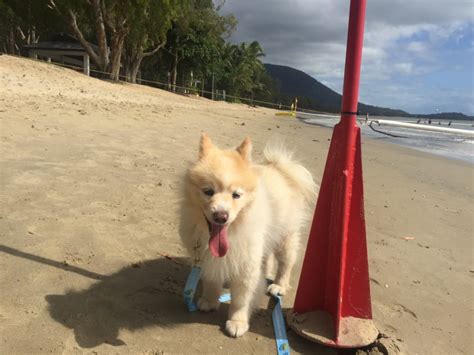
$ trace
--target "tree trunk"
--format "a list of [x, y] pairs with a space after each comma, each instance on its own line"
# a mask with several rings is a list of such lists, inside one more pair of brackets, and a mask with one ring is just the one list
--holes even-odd
[[165, 44], [165, 42], [163, 42], [156, 46], [153, 50], [144, 53], [144, 49], [142, 44], [138, 45], [137, 49], [135, 50], [136, 54], [132, 54], [130, 63], [131, 81], [132, 83], [136, 83], [136, 79], [142, 62], [144, 58], [152, 55], [158, 52]]
[[139, 50], [135, 44], [130, 47], [124, 47], [124, 63], [123, 63], [125, 71], [125, 80], [128, 82], [135, 83], [138, 70], [137, 66], [138, 64], [139, 67], [140, 63], [137, 64], [138, 59], [138, 54]]
[[129, 62], [129, 64], [125, 64], [125, 79], [128, 83], [129, 82], [133, 83], [132, 78], [132, 66]]
[[[79, 41], [96, 66], [102, 71], [106, 71], [109, 63], [108, 56], [103, 57], [103, 50], [99, 49], [99, 55], [97, 54], [85, 38], [82, 33], [78, 26], [76, 16], [73, 11], [69, 9], [68, 14], [69, 25], [75, 38]], [[100, 38], [99, 34], [97, 34], [98, 39]], [[99, 40], [99, 46], [101, 45]]]
[[13, 28], [10, 28], [9, 35], [7, 39], [8, 53], [9, 54], [15, 54], [15, 36]]
[[67, 8], [63, 11], [51, 0], [47, 6], [56, 11], [59, 15], [65, 19], [69, 26], [72, 34], [81, 44], [89, 56], [91, 60], [101, 71], [105, 72], [109, 65], [109, 54], [105, 29], [105, 21], [104, 17], [105, 5], [103, 8], [100, 0], [93, 0], [87, 1], [93, 10], [95, 23], [95, 33], [98, 43], [98, 54], [96, 52], [85, 38], [77, 22], [76, 14], [71, 8]]
[[109, 56], [107, 45], [107, 40], [105, 28], [104, 14], [102, 12], [103, 8], [101, 8], [100, 0], [93, 0], [91, 4], [93, 8], [95, 20], [96, 31], [96, 35], [98, 43], [98, 54], [99, 60], [102, 64], [103, 68], [108, 66]]
[[172, 69], [171, 73], [172, 77], [171, 76], [172, 87], [172, 91], [175, 92], [176, 92], [177, 71], [178, 61], [178, 57], [177, 50], [174, 54], [173, 66]]
[[131, 70], [131, 81], [132, 83], [136, 83], [137, 74], [138, 74], [141, 64], [142, 61], [144, 57], [142, 56], [140, 56], [133, 62]]
[[137, 83], [136, 82], [137, 75], [143, 58], [143, 52], [136, 48], [128, 48], [128, 54], [126, 49], [125, 52], [125, 59], [124, 63], [126, 75], [126, 81], [133, 83]]
[[31, 26], [33, 27], [28, 28], [28, 34], [26, 43], [29, 45], [29, 44], [33, 44], [38, 43], [40, 36], [36, 36], [36, 30], [35, 26]]
[[124, 49], [124, 56], [123, 54], [124, 59], [123, 62], [125, 74], [125, 79], [127, 82], [131, 82], [131, 71], [132, 63], [133, 59], [131, 55], [127, 50], [128, 49]]
[[123, 47], [126, 33], [118, 33], [113, 35], [111, 40], [110, 61], [108, 73], [111, 80], [118, 81], [120, 78], [120, 71], [122, 52]]

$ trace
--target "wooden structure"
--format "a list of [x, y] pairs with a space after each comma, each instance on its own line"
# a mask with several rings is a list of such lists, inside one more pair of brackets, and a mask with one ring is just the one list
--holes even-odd
[[[90, 76], [90, 58], [82, 45], [78, 41], [71, 37], [67, 36], [56, 36], [50, 40], [27, 45], [23, 47], [29, 57], [35, 59], [42, 58], [49, 62], [53, 61], [59, 63], [72, 65], [83, 68], [84, 74]], [[93, 49], [97, 51], [97, 46], [91, 44]]]

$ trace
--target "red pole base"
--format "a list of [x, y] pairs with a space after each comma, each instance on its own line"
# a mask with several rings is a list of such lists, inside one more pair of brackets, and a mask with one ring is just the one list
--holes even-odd
[[367, 345], [375, 341], [378, 334], [372, 320], [363, 199], [363, 187], [361, 154], [360, 131], [355, 122], [355, 116], [344, 116], [334, 129], [318, 200], [304, 260], [293, 311], [289, 317], [289, 323], [296, 332], [310, 339], [335, 347], [358, 347]]
[[334, 334], [335, 327], [332, 316], [328, 313], [323, 311], [315, 311], [302, 314], [295, 314], [291, 312], [287, 314], [287, 321], [290, 327], [299, 335], [312, 341], [328, 346], [338, 348], [354, 348], [366, 346], [374, 342], [377, 338], [379, 333], [372, 320], [350, 317], [340, 319], [340, 334]]

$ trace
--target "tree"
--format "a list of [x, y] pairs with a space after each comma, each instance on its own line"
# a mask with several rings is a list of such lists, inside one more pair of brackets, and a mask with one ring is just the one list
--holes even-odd
[[17, 50], [15, 35], [16, 20], [15, 15], [13, 11], [4, 1], [0, 1], [0, 42], [2, 45], [2, 51], [9, 54], [14, 54]]
[[54, 18], [48, 16], [47, 0], [0, 0], [0, 47], [5, 53], [14, 54], [20, 54], [20, 50], [23, 45], [37, 43], [40, 37], [51, 33], [55, 31], [61, 31], [61, 24]]
[[[255, 99], [257, 100], [275, 103], [285, 103], [282, 100], [282, 96], [280, 92], [281, 91], [280, 82], [276, 81], [270, 76], [265, 69], [259, 76], [259, 81], [262, 85], [260, 87], [255, 89], [254, 94]], [[287, 101], [291, 104], [291, 100]]]
[[232, 15], [224, 16], [219, 15], [216, 8], [211, 0], [195, 0], [190, 2], [174, 21], [171, 29], [168, 33], [167, 40], [167, 50], [171, 57], [171, 69], [170, 67], [172, 87], [174, 92], [176, 86], [178, 66], [182, 62], [188, 71], [193, 71], [204, 77], [208, 75], [213, 69], [213, 65], [218, 59], [220, 51], [225, 42], [224, 38], [228, 36], [235, 29], [236, 21]]
[[[125, 38], [130, 31], [129, 22], [130, 22], [129, 15], [133, 10], [135, 5], [135, 1], [129, 0], [88, 0], [85, 2], [79, 2], [72, 0], [50, 0], [49, 7], [57, 12], [67, 23], [73, 36], [79, 41], [94, 63], [101, 71], [109, 73], [110, 80], [119, 80], [120, 67], [122, 54]], [[95, 35], [98, 47], [97, 51], [92, 47], [87, 39], [87, 31], [91, 31], [91, 28], [95, 28]]]
[[262, 89], [261, 79], [265, 70], [260, 59], [264, 54], [262, 49], [259, 43], [255, 41], [249, 44], [243, 42], [239, 45], [231, 44], [226, 44], [223, 53], [223, 65], [219, 85], [226, 89], [229, 94], [233, 96], [253, 95], [254, 91]]
[[[226, 90], [229, 95], [236, 96], [270, 98], [278, 93], [277, 87], [267, 75], [261, 61], [263, 50], [258, 42], [231, 44], [228, 40], [237, 23], [232, 15], [222, 16], [218, 13], [224, 3], [217, 4], [212, 0], [12, 0], [0, 0], [0, 45], [6, 53], [18, 53], [22, 44], [36, 42], [40, 35], [62, 32], [64, 28], [79, 41], [97, 68], [108, 75], [111, 79], [118, 80], [122, 68], [128, 81], [135, 82], [143, 61], [146, 57], [144, 72], [151, 78], [166, 80], [175, 91], [179, 69], [184, 87], [193, 85], [193, 78], [190, 82], [184, 79], [189, 76], [200, 80], [203, 89], [206, 81], [208, 89], [211, 83], [210, 76], [216, 79], [216, 87]], [[48, 6], [58, 16], [52, 16]]]
[[169, 0], [142, 0], [137, 3], [130, 15], [130, 31], [125, 42], [124, 63], [126, 74], [126, 78], [132, 82], [136, 82], [136, 78], [143, 59], [153, 55], [166, 45], [166, 36], [172, 24], [172, 20], [176, 18], [179, 11], [182, 10], [186, 1], [182, 1], [178, 2]]

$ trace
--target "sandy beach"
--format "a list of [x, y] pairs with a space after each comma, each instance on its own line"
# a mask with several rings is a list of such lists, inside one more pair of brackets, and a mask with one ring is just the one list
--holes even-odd
[[[214, 314], [187, 313], [180, 295], [189, 269], [177, 232], [179, 199], [183, 173], [188, 163], [196, 157], [200, 132], [205, 131], [222, 147], [235, 147], [247, 134], [254, 141], [254, 159], [259, 160], [264, 144], [271, 139], [283, 140], [320, 183], [332, 130], [305, 124], [293, 118], [276, 116], [273, 110], [183, 96], [139, 85], [109, 83], [54, 65], [2, 55], [0, 61], [0, 350], [2, 354], [220, 354], [275, 354], [271, 313], [266, 308], [268, 297], [262, 297], [262, 306], [253, 319], [249, 333], [238, 339], [229, 338], [222, 331], [228, 308], [226, 304]], [[473, 165], [365, 138], [362, 145], [365, 189], [365, 206], [374, 322], [385, 336], [390, 353], [421, 354], [468, 354], [472, 352], [473, 318]], [[290, 331], [288, 335], [293, 354], [336, 354], [334, 350], [310, 343]], [[284, 298], [284, 308], [293, 307], [294, 291]], [[293, 287], [297, 286], [299, 271], [297, 267], [292, 278]]]

